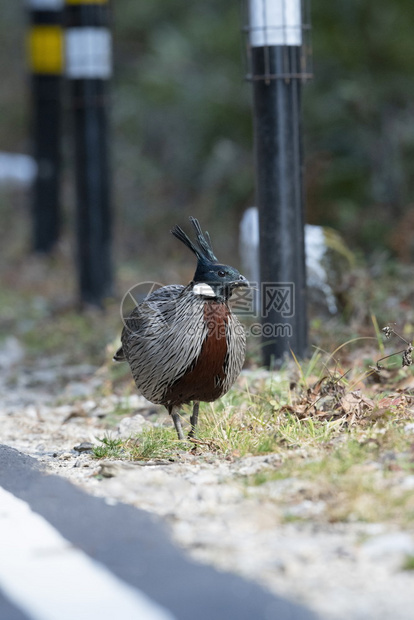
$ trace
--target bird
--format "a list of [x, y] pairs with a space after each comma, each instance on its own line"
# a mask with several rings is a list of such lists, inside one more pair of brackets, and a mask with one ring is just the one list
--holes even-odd
[[170, 284], [153, 291], [125, 318], [121, 338], [122, 345], [115, 354], [114, 361], [127, 361], [138, 391], [151, 403], [164, 405], [172, 418], [179, 440], [185, 439], [181, 423], [180, 412], [182, 405], [193, 403], [190, 421], [191, 428], [188, 437], [194, 437], [198, 420], [200, 402], [213, 402], [228, 392], [241, 372], [245, 360], [246, 344], [245, 330], [229, 306], [229, 299], [236, 288], [249, 286], [249, 282], [236, 268], [220, 263], [214, 254], [209, 233], [203, 233], [198, 219], [189, 217], [195, 232], [196, 242], [192, 241], [180, 226], [174, 226], [170, 232], [196, 255], [197, 265], [193, 278], [187, 285]]

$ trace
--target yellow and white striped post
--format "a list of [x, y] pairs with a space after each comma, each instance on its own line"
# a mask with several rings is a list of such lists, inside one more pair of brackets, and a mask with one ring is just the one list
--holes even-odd
[[30, 24], [27, 41], [28, 65], [31, 73], [32, 113], [32, 131], [34, 156], [37, 164], [37, 173], [33, 189], [32, 206], [33, 225], [32, 244], [35, 251], [49, 252], [58, 239], [60, 230], [60, 192], [61, 158], [60, 150], [62, 77], [64, 65], [63, 22], [63, 0], [27, 0], [30, 17]]
[[77, 188], [77, 232], [79, 287], [81, 301], [86, 304], [101, 305], [103, 301], [112, 291], [111, 224], [111, 186], [109, 156], [108, 121], [108, 82], [112, 72], [110, 18], [110, 7], [107, 0], [66, 0], [65, 22], [66, 74], [70, 88], [71, 104], [73, 108]]

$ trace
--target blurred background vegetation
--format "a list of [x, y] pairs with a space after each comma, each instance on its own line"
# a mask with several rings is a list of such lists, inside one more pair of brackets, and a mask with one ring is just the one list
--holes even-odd
[[[251, 85], [244, 80], [245, 66], [242, 33], [243, 20], [240, 1], [206, 0], [202, 3], [188, 0], [117, 0], [113, 5], [115, 75], [112, 83], [111, 138], [114, 169], [114, 208], [116, 215], [116, 259], [120, 276], [128, 272], [131, 280], [142, 275], [163, 281], [192, 274], [193, 258], [185, 255], [167, 232], [174, 223], [186, 224], [187, 215], [196, 215], [211, 233], [219, 258], [237, 263], [238, 224], [244, 210], [254, 203], [254, 178], [252, 144]], [[348, 0], [344, 2], [312, 0], [314, 79], [303, 88], [307, 202], [307, 222], [336, 228], [356, 254], [375, 263], [379, 256], [410, 262], [414, 253], [414, 3], [410, 0]], [[26, 19], [23, 2], [0, 1], [0, 151], [30, 153], [29, 95], [24, 46]], [[0, 187], [0, 201], [2, 258], [10, 265], [25, 264], [21, 277], [33, 281], [27, 257], [30, 231], [28, 192]], [[65, 234], [58, 252], [69, 258], [73, 253], [73, 171], [71, 167], [71, 122], [68, 108], [65, 117], [63, 206], [65, 214]]]
[[[163, 235], [174, 221], [185, 221], [186, 214], [195, 214], [219, 236], [216, 245], [225, 245], [237, 236], [233, 233], [244, 209], [254, 203], [252, 148], [251, 87], [244, 79], [241, 2], [162, 0], [141, 1], [117, 0], [114, 7], [115, 71], [112, 93], [112, 127], [116, 214], [118, 226], [117, 248], [122, 258], [135, 257]], [[412, 197], [414, 188], [414, 3], [409, 0], [350, 0], [334, 3], [329, 0], [312, 0], [314, 64], [315, 79], [304, 87], [304, 115], [308, 222], [336, 227], [352, 246], [368, 252], [376, 248], [388, 248], [409, 258], [409, 239], [402, 249], [398, 235], [408, 235], [407, 226], [414, 228]], [[24, 58], [25, 3], [1, 0], [0, 151], [30, 152], [28, 129], [28, 88]], [[68, 220], [72, 218], [68, 194], [63, 195]], [[65, 152], [68, 161], [70, 145], [66, 139]]]

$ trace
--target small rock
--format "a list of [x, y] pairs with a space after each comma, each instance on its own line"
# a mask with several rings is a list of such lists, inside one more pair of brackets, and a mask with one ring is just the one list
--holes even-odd
[[91, 386], [85, 383], [77, 382], [71, 382], [66, 386], [65, 393], [66, 396], [77, 397], [82, 397], [90, 395], [91, 391], [92, 391]]
[[275, 464], [279, 463], [281, 459], [280, 455], [272, 454], [272, 455], [249, 457], [245, 457], [242, 459], [240, 459], [236, 466], [239, 474], [244, 476], [248, 476], [253, 475], [261, 471], [274, 468]]
[[83, 442], [73, 447], [74, 450], [80, 453], [91, 452], [93, 448], [93, 444], [90, 442]]
[[115, 476], [119, 473], [119, 469], [120, 469], [117, 465], [109, 462], [105, 462], [100, 465], [98, 473], [101, 476], [105, 478], [111, 478]]
[[[144, 465], [140, 463], [117, 460], [106, 460], [100, 462], [98, 471], [98, 475], [107, 478], [112, 478], [117, 476], [121, 474], [125, 475], [138, 470], [144, 467]], [[149, 465], [145, 462], [145, 466]]]
[[106, 497], [104, 501], [105, 501], [105, 505], [106, 504], [109, 506], [115, 506], [119, 503], [118, 502], [115, 498]]
[[63, 453], [59, 456], [59, 460], [68, 460], [72, 459], [74, 455], [70, 453]]
[[410, 476], [406, 476], [402, 481], [400, 487], [405, 490], [409, 490], [414, 489], [414, 475], [408, 475]]
[[305, 500], [301, 502], [288, 508], [284, 511], [285, 515], [291, 517], [303, 518], [307, 518], [321, 514], [326, 508], [326, 503], [323, 501], [315, 501]]
[[70, 416], [72, 413], [74, 409], [73, 405], [59, 405], [53, 409], [54, 414], [61, 416], [63, 419]]
[[138, 434], [142, 432], [144, 428], [147, 428], [152, 426], [150, 422], [145, 419], [141, 414], [137, 414], [132, 417], [127, 417], [122, 419], [118, 426], [118, 433], [119, 437], [125, 439]]
[[4, 342], [0, 349], [0, 367], [5, 369], [17, 364], [23, 360], [25, 354], [24, 349], [20, 342], [14, 337], [10, 335]]
[[119, 398], [118, 402], [121, 407], [129, 408], [137, 410], [145, 410], [153, 408], [153, 404], [140, 394], [132, 394], [128, 396], [123, 396]]
[[82, 408], [84, 412], [88, 413], [90, 412], [97, 407], [97, 403], [95, 401], [91, 400], [86, 400], [82, 402]]
[[26, 407], [25, 406], [24, 413], [26, 417], [33, 419], [39, 419], [39, 415], [37, 407], [34, 406], [34, 405], [30, 405]]
[[377, 523], [360, 523], [357, 529], [360, 535], [365, 536], [377, 536], [386, 532], [386, 528], [385, 524], [381, 523]]

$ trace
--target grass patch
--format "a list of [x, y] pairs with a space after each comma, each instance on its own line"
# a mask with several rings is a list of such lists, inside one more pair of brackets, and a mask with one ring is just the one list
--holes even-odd
[[[304, 501], [323, 502], [325, 506], [319, 518], [323, 521], [334, 522], [348, 521], [371, 522], [387, 522], [406, 527], [414, 527], [414, 495], [411, 491], [398, 484], [404, 475], [414, 473], [413, 439], [405, 434], [403, 422], [390, 419], [385, 424], [377, 422], [364, 429], [357, 425], [343, 433], [332, 442], [326, 442], [306, 458], [285, 454], [276, 471], [262, 472], [246, 481], [248, 486], [262, 486], [265, 498], [267, 489], [270, 498], [273, 488], [281, 481], [288, 479], [299, 484], [292, 484], [292, 491], [285, 494], [282, 504], [288, 521], [290, 517], [289, 512], [290, 506]], [[305, 513], [303, 519], [309, 518]]]
[[[346, 442], [348, 454], [344, 462], [357, 462], [359, 453], [372, 458], [375, 451], [380, 452], [378, 445], [385, 450], [401, 451], [407, 449], [408, 436], [401, 430], [412, 419], [411, 404], [414, 400], [411, 394], [398, 388], [401, 378], [399, 370], [389, 374], [387, 386], [371, 381], [372, 371], [363, 358], [349, 373], [337, 364], [331, 372], [322, 359], [321, 353], [317, 352], [309, 362], [300, 365], [290, 364], [276, 373], [260, 371], [242, 375], [231, 391], [221, 399], [213, 403], [201, 403], [200, 418], [197, 434], [199, 451], [211, 450], [225, 458], [279, 452], [287, 457], [293, 450], [309, 451], [319, 450], [322, 457], [326, 454], [331, 454], [335, 442]], [[139, 458], [150, 457], [157, 452], [157, 441], [166, 446], [175, 436], [172, 426], [154, 429], [154, 434], [145, 435], [146, 449], [139, 453]], [[183, 406], [182, 424], [190, 430], [188, 421], [191, 409]], [[183, 442], [184, 449], [194, 449], [192, 442]], [[135, 458], [135, 451], [129, 447], [128, 458]], [[403, 371], [403, 380], [407, 379], [407, 371]]]
[[[276, 373], [259, 370], [241, 376], [236, 386], [224, 397], [214, 403], [202, 403], [196, 440], [178, 441], [170, 419], [167, 426], [153, 427], [117, 446], [119, 457], [131, 460], [167, 459], [180, 460], [190, 454], [199, 457], [231, 460], [250, 455], [279, 454], [274, 468], [244, 479], [247, 494], [260, 492], [265, 501], [277, 501], [281, 511], [281, 519], [286, 521], [316, 519], [322, 522], [387, 522], [403, 527], [414, 527], [414, 494], [399, 483], [405, 476], [414, 474], [414, 435], [407, 428], [413, 419], [411, 390], [402, 387], [412, 375], [411, 370], [390, 367], [384, 376], [375, 376], [363, 355], [349, 372], [340, 363], [330, 360], [330, 370], [319, 350], [310, 361], [299, 365], [292, 363]], [[322, 506], [317, 515], [299, 511], [302, 503]], [[183, 429], [189, 431], [190, 407], [183, 407]], [[273, 495], [273, 489], [292, 480], [281, 494]], [[110, 454], [95, 453], [95, 457], [108, 458]], [[371, 351], [371, 358], [375, 361], [375, 354]]]
[[93, 453], [95, 457], [100, 459], [105, 458], [113, 458], [118, 459], [125, 456], [125, 449], [123, 440], [119, 439], [114, 439], [107, 436], [99, 439], [101, 445], [95, 446], [93, 449]]
[[174, 429], [163, 427], [149, 427], [135, 437], [131, 437], [124, 440], [105, 437], [99, 440], [102, 444], [93, 448], [93, 453], [96, 458], [101, 459], [120, 458], [137, 461], [144, 460], [174, 460], [180, 452], [188, 450], [188, 444], [178, 440]]

